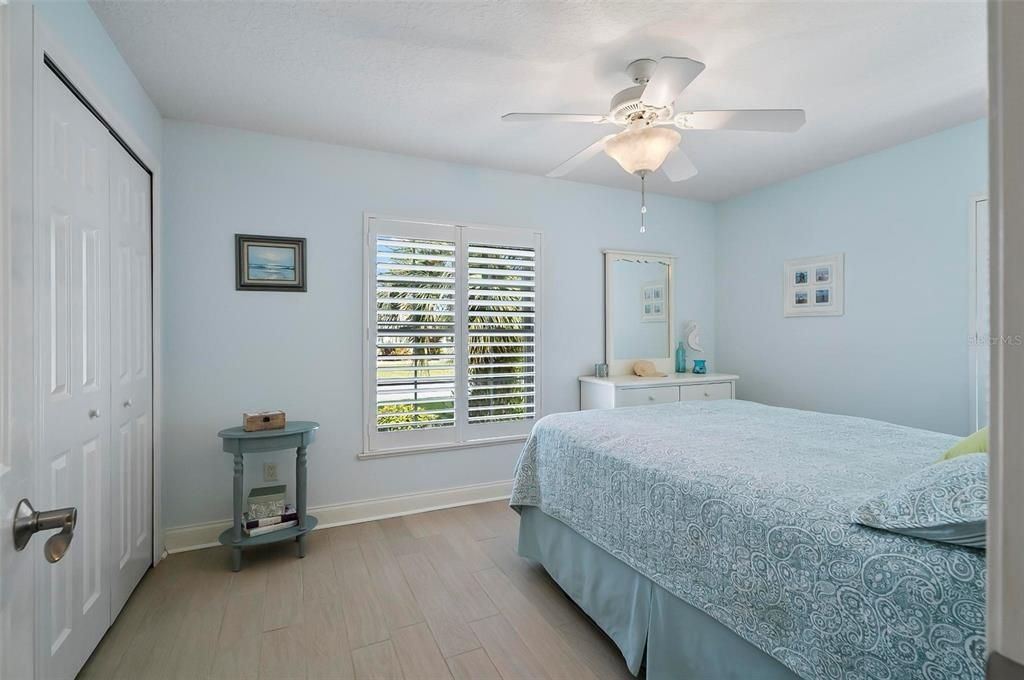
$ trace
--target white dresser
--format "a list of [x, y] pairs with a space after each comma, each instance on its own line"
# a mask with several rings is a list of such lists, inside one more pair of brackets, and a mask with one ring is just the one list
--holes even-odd
[[735, 385], [738, 375], [712, 373], [700, 375], [686, 373], [682, 374], [671, 374], [665, 377], [642, 378], [632, 375], [622, 375], [603, 378], [592, 376], [580, 376], [581, 410], [614, 408], [693, 400], [735, 399]]

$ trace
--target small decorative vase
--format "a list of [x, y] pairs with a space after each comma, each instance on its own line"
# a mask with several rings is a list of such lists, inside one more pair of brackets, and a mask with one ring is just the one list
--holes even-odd
[[679, 341], [675, 354], [675, 373], [686, 373], [686, 354], [683, 341]]
[[695, 359], [693, 362], [693, 374], [707, 374], [706, 360], [702, 359]]

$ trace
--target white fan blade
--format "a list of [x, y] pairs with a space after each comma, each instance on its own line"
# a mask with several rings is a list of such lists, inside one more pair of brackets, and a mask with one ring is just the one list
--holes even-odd
[[697, 169], [681, 149], [677, 148], [668, 155], [661, 168], [672, 182], [679, 182], [690, 178], [694, 176], [698, 173]]
[[552, 122], [575, 123], [602, 123], [607, 122], [607, 116], [599, 114], [548, 113], [508, 113], [502, 116], [502, 120], [506, 122]]
[[654, 107], [665, 107], [673, 103], [682, 92], [706, 67], [703, 63], [686, 58], [676, 57], [663, 57], [658, 63], [640, 98], [642, 104]]
[[617, 135], [614, 134], [603, 137], [588, 147], [584, 149], [547, 174], [550, 177], [560, 177], [565, 175], [603, 151], [607, 141]]
[[680, 129], [707, 130], [738, 130], [792, 132], [798, 130], [806, 121], [805, 111], [798, 109], [782, 109], [778, 110], [766, 109], [764, 110], [732, 110], [679, 112], [675, 117], [675, 123]]

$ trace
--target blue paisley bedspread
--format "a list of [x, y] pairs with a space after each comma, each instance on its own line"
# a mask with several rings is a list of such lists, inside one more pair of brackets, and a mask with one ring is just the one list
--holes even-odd
[[850, 523], [851, 510], [888, 484], [932, 462], [957, 440], [954, 436], [863, 419], [764, 406], [751, 402], [722, 400], [550, 415], [537, 422], [517, 464], [511, 505], [536, 506], [691, 605], [697, 607], [807, 679], [983, 679], [986, 564], [983, 551], [911, 538]]

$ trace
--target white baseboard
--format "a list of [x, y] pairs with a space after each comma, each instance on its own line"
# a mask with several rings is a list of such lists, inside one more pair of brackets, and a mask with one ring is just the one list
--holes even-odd
[[[459, 506], [506, 499], [511, 496], [512, 480], [458, 487], [419, 493], [379, 498], [325, 506], [310, 507], [309, 512], [317, 516], [319, 523], [317, 530], [325, 528]], [[232, 524], [229, 518], [220, 521], [169, 528], [164, 533], [165, 551], [170, 554], [216, 546], [219, 534]]]

